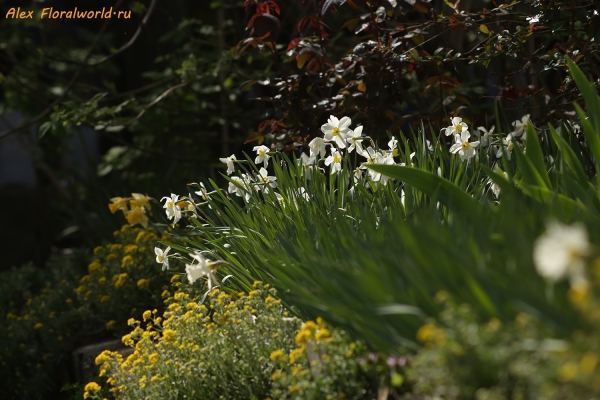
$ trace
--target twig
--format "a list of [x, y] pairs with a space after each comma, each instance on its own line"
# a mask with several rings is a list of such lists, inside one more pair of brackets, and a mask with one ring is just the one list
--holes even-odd
[[139, 36], [145, 26], [151, 15], [155, 7], [157, 0], [152, 0], [150, 5], [143, 19], [131, 39], [117, 50], [111, 54], [95, 62], [91, 63], [84, 61], [83, 62], [51, 55], [44, 55], [44, 57], [63, 62], [82, 66], [93, 67], [100, 65], [111, 59], [117, 55], [123, 52], [133, 45]]
[[[4, 132], [0, 132], [0, 139], [13, 133], [19, 132], [32, 126], [41, 120], [52, 111], [54, 107], [62, 101], [71, 90], [75, 82], [79, 77], [85, 66], [86, 65], [81, 65], [73, 76], [62, 94], [57, 98], [45, 109], [30, 121], [21, 125], [21, 126], [14, 128], [10, 128]], [[88, 52], [83, 63], [87, 63], [100, 39], [104, 33], [111, 19], [107, 19], [94, 39]], [[113, 8], [118, 9], [123, 0], [118, 0]]]

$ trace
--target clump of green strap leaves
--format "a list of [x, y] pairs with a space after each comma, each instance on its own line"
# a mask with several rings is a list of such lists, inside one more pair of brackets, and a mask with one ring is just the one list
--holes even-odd
[[[415, 333], [427, 315], [435, 315], [440, 311], [433, 295], [442, 289], [449, 292], [458, 303], [468, 303], [482, 319], [495, 317], [503, 321], [511, 320], [520, 311], [540, 318], [558, 331], [567, 334], [582, 325], [566, 298], [567, 284], [550, 285], [536, 273], [532, 259], [533, 242], [541, 234], [548, 219], [553, 218], [566, 222], [583, 221], [594, 243], [599, 236], [600, 203], [597, 180], [600, 176], [595, 160], [600, 159], [600, 99], [579, 68], [569, 60], [569, 67], [586, 103], [589, 120], [579, 105], [575, 105], [585, 135], [580, 143], [564, 126], [538, 131], [529, 123], [524, 147], [515, 146], [512, 159], [495, 159], [490, 148], [479, 148], [478, 162], [464, 163], [449, 153], [433, 132], [434, 141], [430, 150], [426, 144], [424, 125], [419, 128], [413, 149], [405, 139], [399, 150], [407, 165], [369, 165], [372, 169], [396, 179], [387, 185], [357, 186], [353, 192], [342, 175], [313, 174], [312, 180], [306, 180], [296, 162], [280, 152], [275, 155], [273, 164], [280, 194], [305, 186], [311, 200], [282, 206], [273, 193], [253, 193], [246, 207], [233, 201], [212, 182], [214, 190], [209, 201], [212, 208], [201, 208], [200, 218], [192, 218], [194, 233], [184, 238], [190, 247], [177, 249], [188, 253], [193, 248], [210, 251], [214, 256], [230, 263], [219, 271], [236, 276], [226, 283], [247, 291], [255, 279], [275, 284], [285, 301], [306, 317], [321, 316], [354, 332], [373, 346], [386, 353], [417, 347]], [[490, 188], [492, 181], [502, 190], [497, 202]], [[505, 132], [507, 127], [499, 124], [496, 132]], [[346, 165], [343, 171], [348, 174], [353, 170]], [[411, 166], [410, 152], [416, 153]]]

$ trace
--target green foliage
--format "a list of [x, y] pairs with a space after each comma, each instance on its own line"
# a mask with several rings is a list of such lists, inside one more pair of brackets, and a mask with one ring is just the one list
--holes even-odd
[[218, 289], [212, 289], [204, 303], [197, 305], [202, 293], [195, 287], [180, 283], [177, 274], [173, 279], [178, 291], [166, 300], [168, 310], [162, 319], [156, 312], [146, 311], [143, 317], [146, 327], [145, 331], [140, 321], [129, 321], [136, 329], [123, 337], [124, 343], [135, 348], [134, 353], [125, 360], [117, 353], [106, 351], [97, 357], [96, 362], [101, 365], [100, 376], [106, 376], [108, 385], [102, 389], [91, 384], [86, 390], [85, 398], [99, 399], [111, 392], [117, 398], [167, 398], [172, 397], [242, 399], [285, 398], [306, 399], [341, 398], [353, 399], [374, 398], [381, 384], [389, 384], [390, 367], [384, 366], [382, 362], [369, 361], [364, 344], [353, 341], [343, 332], [326, 325], [322, 319], [303, 323], [297, 318], [290, 317], [273, 290], [257, 281], [250, 293], [227, 293]]
[[81, 342], [80, 332], [92, 332], [97, 328], [83, 320], [74, 295], [77, 279], [84, 273], [85, 265], [89, 262], [90, 256], [89, 251], [77, 250], [70, 255], [62, 255], [51, 258], [44, 270], [28, 265], [5, 272], [0, 277], [0, 322], [4, 328], [0, 332], [0, 372], [4, 378], [0, 382], [0, 388], [7, 399], [23, 399], [56, 398], [61, 385], [68, 383], [68, 372], [70, 364], [70, 352]]
[[0, 321], [4, 327], [0, 333], [0, 371], [4, 377], [0, 386], [6, 398], [31, 399], [48, 399], [61, 398], [59, 392], [62, 386], [72, 382], [71, 365], [71, 353], [75, 348], [122, 333], [127, 329], [126, 320], [132, 316], [141, 316], [144, 309], [161, 307], [162, 301], [160, 294], [169, 280], [166, 272], [161, 272], [155, 261], [153, 245], [159, 238], [153, 229], [141, 230], [126, 225], [114, 234], [114, 243], [96, 247], [93, 255], [87, 250], [74, 250], [73, 254], [56, 256], [42, 269], [28, 265], [3, 273], [0, 280]]
[[161, 271], [155, 260], [154, 245], [159, 238], [159, 233], [151, 228], [145, 230], [125, 225], [118, 231], [114, 232], [115, 243], [94, 248], [95, 257], [88, 267], [88, 273], [79, 279], [79, 284], [74, 291], [80, 303], [84, 307], [89, 319], [94, 320], [98, 324], [105, 324], [107, 329], [121, 334], [126, 328], [125, 321], [130, 317], [140, 317], [144, 309], [160, 307], [162, 301], [160, 295], [168, 281], [169, 277], [165, 271]]

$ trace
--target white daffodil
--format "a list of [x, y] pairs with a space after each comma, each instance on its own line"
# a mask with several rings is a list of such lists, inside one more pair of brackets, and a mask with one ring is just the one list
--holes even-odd
[[362, 135], [363, 126], [359, 126], [355, 129], [349, 131], [346, 141], [351, 145], [348, 148], [348, 153], [350, 153], [355, 149], [359, 154], [363, 152], [362, 143], [361, 143], [364, 139]]
[[468, 131], [468, 127], [466, 123], [462, 122], [462, 118], [458, 117], [453, 117], [451, 120], [451, 126], [442, 129], [444, 132], [446, 136], [454, 135], [456, 138], [456, 136], [460, 136], [463, 131]]
[[502, 146], [496, 146], [496, 157], [501, 159], [503, 150], [507, 156], [508, 160], [511, 160], [512, 151], [514, 148], [514, 143], [513, 139], [512, 134], [508, 134], [507, 137], [502, 139]]
[[556, 221], [548, 221], [546, 232], [536, 239], [534, 244], [533, 255], [534, 262], [536, 269], [541, 276], [551, 281], [556, 282], [568, 277], [572, 285], [578, 285], [586, 282], [585, 271], [585, 257], [589, 255], [591, 251], [591, 247], [585, 226], [579, 223], [568, 226]]
[[258, 164], [262, 162], [264, 163], [264, 167], [267, 168], [268, 166], [268, 161], [270, 157], [267, 153], [271, 150], [267, 147], [263, 145], [259, 146], [255, 146], [252, 150], [257, 152], [257, 156], [255, 160], [255, 164]]
[[330, 172], [332, 175], [336, 173], [341, 171], [342, 167], [341, 163], [342, 161], [342, 154], [336, 149], [332, 147], [331, 150], [331, 155], [325, 159], [325, 163], [326, 167], [331, 165], [331, 172]]
[[512, 122], [512, 125], [514, 129], [513, 136], [513, 138], [522, 136], [525, 132], [527, 125], [530, 121], [530, 115], [528, 114], [521, 118], [521, 120], [517, 120]]
[[324, 158], [326, 153], [326, 146], [327, 144], [324, 139], [320, 137], [315, 137], [309, 144], [310, 152], [311, 157], [316, 157], [319, 153], [320, 157], [320, 158]]
[[205, 259], [200, 253], [196, 253], [190, 256], [197, 261], [197, 264], [186, 264], [186, 274], [191, 285], [197, 280], [202, 277], [207, 276], [208, 286], [209, 290], [211, 290], [213, 285], [218, 284], [217, 279], [214, 274], [211, 267], [212, 267], [214, 263], [210, 261]]
[[[387, 152], [382, 155], [382, 157], [378, 159], [378, 162], [382, 163], [386, 165], [394, 165], [396, 164], [393, 158], [393, 153], [391, 152]], [[381, 173], [379, 181], [383, 184], [386, 185], [390, 177], [386, 175], [382, 174]]]
[[277, 187], [276, 178], [277, 177], [272, 176], [268, 176], [268, 172], [265, 168], [261, 168], [259, 172], [259, 176], [258, 178], [261, 183], [260, 187], [264, 192], [268, 192], [268, 186], [275, 188]]
[[479, 145], [479, 141], [469, 142], [470, 134], [467, 130], [463, 130], [460, 135], [455, 137], [456, 143], [450, 147], [450, 152], [454, 154], [458, 152], [461, 159], [463, 161], [467, 160], [475, 156], [475, 148]]
[[276, 192], [275, 191], [275, 195], [279, 203], [282, 207], [283, 208], [285, 208], [285, 198], [280, 194]]
[[204, 200], [202, 201], [207, 201], [211, 198], [210, 197], [207, 193], [207, 191], [205, 185], [201, 182], [200, 181], [199, 185], [201, 188], [201, 190], [199, 191], [194, 192]]
[[316, 157], [312, 156], [312, 157], [307, 156], [305, 153], [302, 153], [300, 157], [297, 161], [298, 165], [302, 167], [304, 171], [305, 177], [307, 179], [311, 179], [311, 175], [314, 168], [315, 170], [314, 162]]
[[488, 131], [485, 127], [481, 126], [477, 128], [477, 129], [474, 133], [478, 137], [480, 144], [484, 147], [488, 146], [491, 142], [493, 133], [495, 129], [495, 126], [491, 126], [493, 127]]
[[155, 247], [156, 261], [158, 263], [162, 264], [162, 270], [169, 269], [169, 267], [168, 252], [172, 249], [168, 246], [164, 252], [159, 247]]
[[224, 158], [220, 158], [220, 161], [226, 164], [227, 166], [227, 174], [230, 175], [235, 171], [234, 165], [234, 161], [236, 161], [236, 157], [235, 155], [231, 155], [231, 156]]
[[251, 186], [253, 182], [252, 178], [246, 174], [242, 174], [242, 178], [233, 176], [230, 178], [235, 182], [230, 182], [228, 188], [228, 193], [235, 193], [239, 197], [244, 197], [246, 201], [250, 201], [249, 200], [251, 196], [250, 191]]
[[388, 143], [389, 150], [390, 150], [393, 156], [397, 156], [398, 155], [398, 151], [397, 146], [398, 142], [396, 138], [392, 136], [391, 140]]
[[324, 134], [324, 138], [326, 141], [335, 142], [341, 149], [345, 148], [346, 144], [346, 139], [349, 133], [349, 127], [351, 123], [351, 119], [348, 117], [343, 117], [340, 121], [334, 116], [330, 116], [330, 117], [327, 123], [322, 125], [321, 130]]
[[381, 173], [379, 173], [371, 169], [367, 168], [365, 164], [374, 163], [383, 163], [383, 155], [379, 152], [374, 149], [370, 146], [360, 154], [368, 160], [365, 163], [361, 164], [360, 169], [367, 169], [368, 173], [370, 177], [373, 181], [379, 181], [381, 177]]
[[163, 197], [160, 201], [166, 200], [166, 201], [163, 207], [166, 211], [167, 218], [170, 220], [174, 218], [173, 226], [180, 220], [182, 215], [181, 210], [179, 206], [177, 206], [178, 199], [179, 195], [171, 194], [171, 197]]

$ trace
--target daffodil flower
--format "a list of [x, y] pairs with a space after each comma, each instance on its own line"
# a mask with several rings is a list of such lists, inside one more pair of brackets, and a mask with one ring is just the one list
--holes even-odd
[[321, 130], [324, 134], [324, 139], [327, 141], [336, 143], [338, 147], [342, 149], [346, 147], [346, 139], [349, 132], [349, 127], [351, 123], [351, 119], [348, 117], [343, 117], [340, 121], [334, 116], [330, 116], [330, 117], [327, 123], [322, 125]]
[[230, 175], [235, 171], [234, 164], [235, 160], [236, 162], [236, 157], [235, 155], [231, 155], [231, 156], [224, 158], [220, 158], [219, 160], [227, 165], [227, 174]]
[[165, 208], [167, 217], [170, 220], [174, 218], [173, 226], [180, 220], [182, 215], [181, 210], [179, 206], [177, 206], [178, 198], [180, 196], [171, 193], [171, 197], [163, 197], [160, 201], [166, 200], [163, 208]]
[[297, 161], [298, 165], [302, 167], [304, 171], [305, 177], [307, 179], [311, 179], [311, 175], [314, 168], [315, 170], [314, 164], [315, 158], [314, 156], [310, 157], [308, 156], [304, 153], [302, 153], [300, 157]]
[[460, 136], [463, 131], [467, 131], [468, 127], [466, 123], [462, 122], [462, 118], [458, 117], [453, 117], [451, 120], [451, 126], [442, 129], [442, 131], [444, 131], [446, 136], [454, 135], [455, 137]]
[[315, 137], [309, 144], [310, 152], [311, 157], [315, 157], [320, 154], [320, 158], [324, 158], [324, 157], [326, 153], [326, 143], [324, 139], [319, 137]]
[[591, 253], [591, 246], [588, 240], [588, 235], [584, 225], [579, 223], [570, 226], [554, 221], [548, 221], [546, 232], [539, 237], [534, 243], [533, 256], [534, 263], [537, 271], [541, 276], [553, 282], [557, 282], [567, 277], [570, 279], [571, 285], [586, 284], [585, 269], [585, 257]]
[[142, 207], [147, 210], [149, 211], [151, 209], [150, 204], [149, 202], [150, 198], [142, 194], [138, 193], [132, 193], [133, 200], [132, 198], [130, 201], [130, 206], [132, 209], [136, 207]]
[[[488, 131], [485, 127], [481, 126], [477, 128], [478, 129], [474, 132], [476, 136], [477, 134], [481, 146], [485, 147], [489, 145], [491, 142], [493, 133], [495, 129], [495, 126], [491, 126], [493, 127]], [[483, 133], [483, 136], [480, 135]]]
[[510, 159], [511, 161], [511, 156], [514, 145], [512, 134], [508, 134], [507, 137], [502, 139], [502, 146], [496, 146], [496, 155], [497, 159], [502, 157], [502, 152], [504, 151], [509, 161]]
[[463, 161], [467, 160], [475, 156], [475, 148], [479, 145], [479, 141], [469, 142], [470, 134], [467, 130], [463, 130], [460, 135], [455, 137], [456, 143], [450, 147], [450, 153], [455, 154], [458, 152], [461, 159]]
[[517, 120], [512, 122], [512, 125], [514, 129], [514, 132], [512, 133], [513, 137], [518, 137], [522, 136], [525, 132], [527, 125], [530, 121], [530, 114], [527, 114], [520, 119], [522, 120]]
[[136, 207], [131, 210], [125, 213], [125, 216], [129, 224], [133, 226], [139, 223], [141, 225], [146, 229], [148, 225], [148, 219], [145, 211], [143, 207]]
[[350, 130], [347, 137], [347, 141], [350, 145], [348, 148], [348, 153], [351, 153], [355, 149], [360, 155], [363, 151], [362, 143], [361, 143], [364, 139], [362, 135], [363, 126], [359, 126], [353, 130]]
[[214, 285], [219, 283], [214, 273], [212, 267], [217, 264], [206, 259], [200, 253], [196, 253], [190, 256], [198, 263], [186, 264], [186, 273], [190, 284], [193, 284], [194, 282], [202, 277], [207, 276], [208, 285], [210, 291]]
[[326, 167], [331, 165], [331, 169], [330, 174], [332, 175], [336, 173], [341, 171], [342, 167], [341, 163], [342, 161], [342, 154], [336, 149], [332, 147], [331, 150], [331, 155], [325, 159], [325, 163]]
[[258, 176], [259, 181], [263, 184], [260, 187], [265, 193], [268, 192], [268, 186], [275, 188], [277, 187], [276, 178], [277, 177], [272, 176], [268, 176], [268, 172], [265, 168], [261, 168], [259, 172], [259, 178]]
[[389, 150], [390, 150], [393, 156], [397, 156], [398, 155], [398, 151], [397, 146], [398, 142], [396, 138], [392, 136], [391, 140], [388, 143]]
[[116, 197], [111, 199], [112, 204], [109, 204], [109, 209], [113, 215], [116, 211], [121, 210], [125, 213], [128, 211], [128, 199], [126, 198]]
[[168, 253], [171, 249], [170, 247], [167, 247], [165, 251], [155, 246], [156, 262], [162, 264], [162, 270], [168, 270], [169, 266]]
[[259, 146], [255, 146], [252, 150], [257, 152], [257, 156], [255, 160], [255, 164], [258, 164], [262, 162], [264, 163], [264, 167], [267, 168], [268, 166], [268, 161], [270, 157], [271, 156], [267, 154], [270, 149], [267, 147], [263, 145]]
[[229, 182], [228, 193], [235, 193], [237, 196], [246, 198], [245, 199], [247, 203], [251, 196], [250, 192], [250, 188], [253, 181], [251, 177], [247, 174], [243, 174], [242, 178], [236, 177], [230, 177], [235, 183]]

